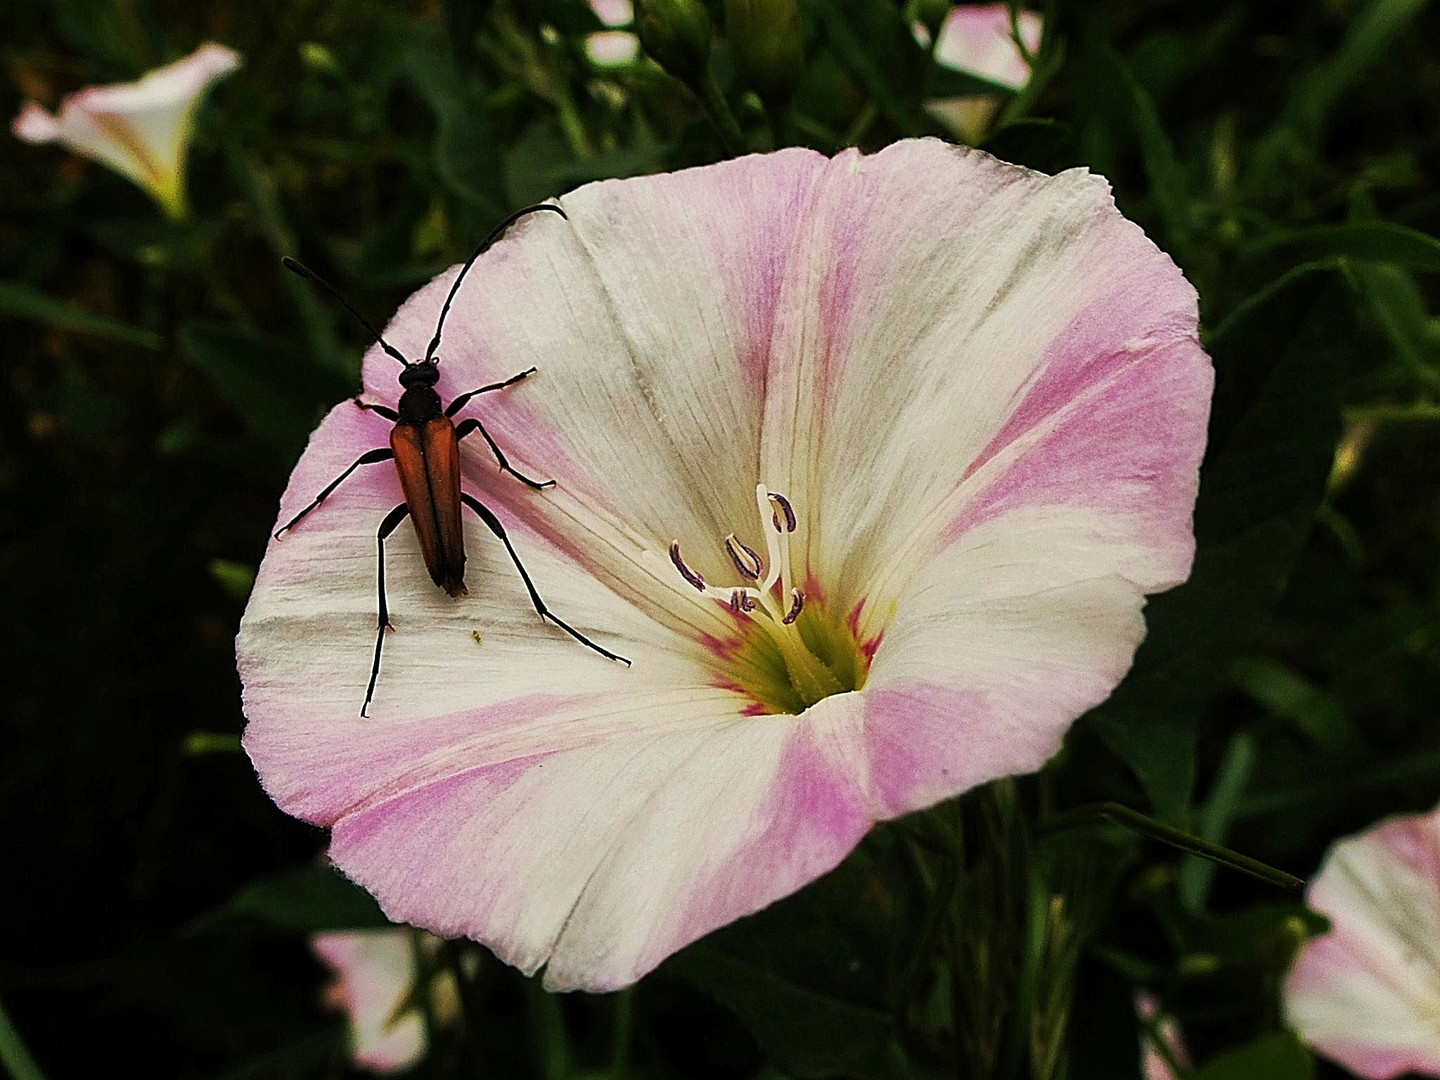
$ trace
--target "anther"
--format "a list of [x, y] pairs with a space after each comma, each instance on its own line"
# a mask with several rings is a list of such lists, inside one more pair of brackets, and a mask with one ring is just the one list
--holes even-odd
[[802, 592], [797, 588], [791, 588], [791, 594], [792, 602], [789, 610], [782, 620], [783, 625], [789, 625], [794, 623], [800, 614], [804, 603], [804, 598]]
[[759, 581], [764, 568], [763, 563], [759, 555], [742, 542], [732, 533], [725, 538], [724, 543], [726, 550], [739, 573], [751, 581]]
[[768, 497], [776, 511], [772, 516], [772, 521], [776, 532], [781, 532], [781, 514], [784, 519], [784, 532], [795, 533], [797, 526], [797, 520], [791, 504], [783, 495], [773, 492], [769, 492]]
[[673, 564], [685, 580], [697, 590], [703, 592], [706, 587], [704, 579], [700, 574], [690, 569], [681, 558], [678, 539], [670, 544], [669, 555]]

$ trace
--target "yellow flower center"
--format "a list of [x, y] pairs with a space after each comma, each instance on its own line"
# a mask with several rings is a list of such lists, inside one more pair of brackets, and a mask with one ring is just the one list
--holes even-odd
[[720, 684], [746, 695], [752, 702], [743, 711], [748, 714], [799, 714], [826, 697], [863, 688], [877, 641], [862, 643], [856, 636], [857, 619], [829, 607], [813, 587], [808, 595], [792, 583], [789, 561], [791, 539], [798, 522], [787, 498], [757, 486], [757, 502], [767, 539], [765, 559], [731, 533], [723, 544], [744, 585], [722, 588], [708, 583], [681, 559], [678, 542], [671, 544], [670, 559], [683, 578], [695, 589], [726, 604], [736, 617], [736, 637], [715, 644]]

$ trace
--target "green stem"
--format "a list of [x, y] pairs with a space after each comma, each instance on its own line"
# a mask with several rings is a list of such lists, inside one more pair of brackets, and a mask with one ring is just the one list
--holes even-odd
[[529, 991], [533, 1034], [544, 1080], [563, 1080], [571, 1072], [571, 1056], [567, 1033], [558, 998], [544, 989], [540, 978], [536, 976], [526, 981]]
[[614, 995], [614, 1041], [611, 1068], [615, 1077], [625, 1077], [629, 1072], [631, 1056], [631, 1046], [633, 1035], [633, 1018], [634, 992], [633, 988], [629, 988]]
[[1080, 807], [1057, 815], [1040, 825], [1041, 833], [1050, 833], [1101, 822], [1110, 822], [1174, 847], [1200, 856], [1281, 888], [1298, 891], [1305, 884], [1304, 880], [1222, 846], [1164, 824], [1121, 804], [1109, 801]]
[[728, 152], [737, 155], [745, 153], [745, 136], [738, 122], [711, 74], [707, 71], [698, 85], [694, 89], [702, 107], [720, 134]]

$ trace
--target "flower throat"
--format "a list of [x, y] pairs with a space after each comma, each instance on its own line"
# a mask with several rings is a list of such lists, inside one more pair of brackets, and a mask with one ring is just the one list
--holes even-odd
[[738, 637], [714, 645], [721, 662], [721, 684], [751, 697], [745, 714], [798, 714], [826, 697], [863, 688], [876, 641], [863, 646], [857, 639], [854, 622], [827, 610], [823, 595], [809, 585], [808, 594], [795, 584], [790, 565], [791, 541], [799, 523], [788, 499], [757, 484], [756, 501], [767, 543], [764, 557], [731, 534], [723, 539], [725, 551], [745, 584], [721, 587], [710, 584], [683, 560], [677, 540], [670, 545], [670, 560], [686, 582], [698, 591], [725, 604], [736, 617]]

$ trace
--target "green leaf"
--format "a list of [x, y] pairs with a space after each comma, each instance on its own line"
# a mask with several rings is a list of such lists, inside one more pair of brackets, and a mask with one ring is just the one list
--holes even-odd
[[1311, 1080], [1314, 1073], [1313, 1058], [1292, 1033], [1283, 1032], [1265, 1036], [1241, 1048], [1222, 1055], [1194, 1073], [1193, 1080]]
[[153, 350], [161, 348], [161, 338], [151, 331], [129, 326], [112, 319], [93, 313], [20, 283], [0, 280], [0, 313], [41, 322], [62, 329], [122, 342]]
[[1340, 47], [1330, 59], [1295, 81], [1286, 112], [1289, 120], [1308, 138], [1316, 139], [1335, 104], [1353, 84], [1384, 56], [1392, 43], [1426, 4], [1426, 0], [1372, 0], [1352, 22]]
[[415, 88], [431, 108], [438, 125], [432, 150], [436, 173], [450, 191], [476, 206], [488, 217], [502, 217], [503, 207], [497, 184], [500, 168], [499, 144], [484, 122], [476, 98], [452, 63], [426, 50], [415, 50], [407, 74]]
[[1356, 298], [1343, 273], [1330, 267], [1304, 267], [1292, 273], [1242, 307], [1212, 338], [1208, 347], [1216, 366], [1216, 389], [1195, 517], [1197, 555], [1189, 582], [1150, 601], [1145, 612], [1148, 631], [1131, 672], [1109, 701], [1088, 715], [1098, 735], [1137, 775], [1160, 818], [1184, 823], [1193, 786], [1196, 728], [1208, 698], [1224, 688], [1228, 667], [1281, 596], [1324, 491], [1340, 429], [1336, 393], [1358, 335]]
[[927, 63], [926, 54], [914, 37], [899, 7], [881, 0], [805, 0], [805, 6], [821, 29], [825, 40], [843, 67], [863, 85], [878, 109], [906, 135], [920, 134], [919, 109]]
[[1111, 75], [1123, 92], [1128, 103], [1128, 115], [1136, 137], [1152, 200], [1166, 226], [1172, 246], [1183, 245], [1190, 231], [1188, 181], [1174, 146], [1164, 129], [1157, 109], [1149, 93], [1140, 85], [1119, 53], [1107, 47], [1104, 51], [1112, 70]]
[[1390, 264], [1416, 270], [1440, 273], [1440, 240], [1420, 231], [1384, 221], [1362, 221], [1274, 233], [1248, 246], [1242, 254], [1249, 259], [1269, 258], [1292, 265], [1340, 257]]
[[1426, 310], [1424, 296], [1410, 273], [1396, 266], [1357, 263], [1349, 267], [1350, 276], [1359, 288], [1376, 323], [1390, 344], [1395, 357], [1414, 379], [1420, 389], [1432, 392], [1440, 391], [1440, 339]]
[[236, 895], [223, 910], [225, 915], [255, 919], [282, 930], [309, 933], [330, 930], [379, 928], [395, 926], [384, 915], [373, 897], [332, 868], [323, 866], [308, 866], [283, 875], [255, 882]]

